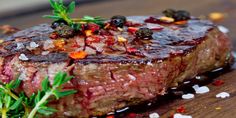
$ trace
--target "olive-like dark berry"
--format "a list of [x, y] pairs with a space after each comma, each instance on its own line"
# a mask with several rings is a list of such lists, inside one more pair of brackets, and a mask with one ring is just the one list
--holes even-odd
[[176, 12], [173, 16], [173, 17], [175, 20], [176, 21], [189, 20], [190, 18], [191, 17], [189, 12], [182, 10], [178, 10], [180, 11], [176, 11]]
[[166, 17], [170, 17], [173, 18], [173, 17], [176, 12], [175, 10], [171, 9], [167, 9], [162, 12]]
[[111, 25], [115, 27], [119, 27], [122, 28], [126, 22], [127, 21], [125, 16], [115, 15], [117, 16], [113, 16], [111, 19]]
[[63, 20], [56, 20], [58, 21], [54, 21], [51, 25], [51, 26], [52, 29], [56, 29], [58, 26], [63, 25], [67, 25], [69, 24], [65, 21]]
[[60, 25], [57, 27], [56, 27], [55, 31], [57, 32], [60, 37], [65, 38], [70, 38], [74, 36], [75, 34], [75, 30], [69, 26], [67, 25], [62, 24]]
[[136, 38], [141, 39], [152, 39], [153, 31], [151, 29], [147, 28], [139, 28], [141, 29], [137, 30], [135, 34], [136, 34]]

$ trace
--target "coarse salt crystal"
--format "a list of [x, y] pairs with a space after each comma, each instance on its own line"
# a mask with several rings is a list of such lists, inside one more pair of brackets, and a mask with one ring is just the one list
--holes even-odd
[[192, 88], [196, 91], [199, 87], [199, 85], [196, 85], [192, 86]]
[[201, 94], [208, 93], [210, 91], [208, 87], [207, 86], [203, 86], [201, 87], [195, 89], [195, 90], [197, 94]]
[[182, 99], [190, 99], [194, 98], [194, 94], [191, 94], [190, 93], [182, 95]]
[[148, 62], [147, 65], [152, 66], [153, 66], [152, 62]]
[[221, 25], [219, 26], [218, 27], [218, 28], [221, 32], [226, 33], [230, 32], [229, 31], [229, 29]]
[[50, 52], [48, 51], [44, 51], [40, 54], [44, 55], [48, 55]]
[[22, 43], [16, 43], [17, 45], [16, 49], [19, 50], [25, 48], [24, 44]]
[[136, 77], [130, 74], [128, 74], [129, 78], [134, 81], [137, 79]]
[[173, 117], [174, 118], [192, 118], [192, 116], [188, 115], [183, 115], [179, 113], [175, 113]]
[[230, 97], [230, 94], [226, 92], [222, 92], [218, 94], [217, 93], [216, 98], [225, 98]]
[[129, 109], [129, 107], [126, 107], [126, 108], [119, 110], [115, 111], [118, 113], [123, 112]]
[[24, 61], [28, 61], [30, 59], [24, 54], [20, 54], [19, 59]]
[[153, 114], [149, 114], [149, 118], [160, 118], [159, 114], [157, 113], [151, 113]]
[[52, 40], [47, 40], [44, 42], [43, 49], [46, 50], [52, 48], [54, 48], [55, 47]]
[[30, 42], [30, 47], [32, 48], [36, 48], [40, 46], [35, 42]]
[[190, 81], [185, 81], [184, 84], [186, 84], [190, 83]]

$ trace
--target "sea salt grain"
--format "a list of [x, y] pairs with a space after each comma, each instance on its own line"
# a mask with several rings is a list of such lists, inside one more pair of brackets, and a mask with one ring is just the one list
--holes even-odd
[[226, 92], [222, 92], [218, 94], [217, 93], [216, 98], [223, 98], [221, 99], [225, 98], [230, 97], [230, 94]]
[[157, 113], [151, 113], [153, 114], [149, 114], [149, 118], [160, 118], [159, 114]]
[[24, 54], [20, 54], [19, 59], [24, 61], [28, 61], [30, 59]]
[[16, 43], [17, 47], [15, 48], [18, 50], [25, 48], [24, 44], [22, 43]]
[[190, 99], [194, 98], [194, 94], [191, 94], [190, 93], [182, 95], [182, 99]]
[[201, 87], [195, 89], [195, 90], [197, 94], [201, 94], [208, 93], [210, 91], [208, 87], [207, 86], [203, 86]]
[[30, 42], [30, 47], [32, 48], [36, 48], [40, 46], [38, 44], [34, 42]]
[[183, 115], [179, 113], [175, 113], [177, 114], [174, 114], [173, 118], [192, 118], [192, 116], [188, 115]]
[[218, 25], [218, 28], [221, 32], [226, 33], [230, 32], [229, 31], [229, 29], [225, 27], [220, 25], [219, 27]]

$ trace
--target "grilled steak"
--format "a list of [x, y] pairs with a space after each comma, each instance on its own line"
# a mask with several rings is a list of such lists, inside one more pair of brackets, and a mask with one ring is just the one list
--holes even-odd
[[[97, 34], [88, 36], [80, 35], [70, 38], [49, 39], [49, 35], [55, 31], [47, 24], [43, 24], [27, 29], [18, 32], [6, 38], [4, 42], [0, 44], [0, 78], [2, 82], [6, 83], [18, 77], [23, 81], [21, 88], [28, 96], [41, 88], [41, 82], [47, 75], [52, 83], [55, 74], [59, 71], [65, 71], [74, 77], [68, 84], [64, 86], [64, 89], [74, 89], [79, 90], [77, 94], [66, 97], [58, 101], [54, 101], [50, 104], [59, 111], [53, 116], [68, 117], [85, 117], [102, 115], [124, 107], [137, 104], [166, 94], [168, 87], [176, 86], [184, 80], [192, 78], [199, 74], [228, 65], [232, 60], [230, 41], [226, 35], [218, 30], [216, 26], [209, 21], [205, 20], [194, 19], [188, 20], [186, 24], [164, 23], [148, 22], [149, 16], [135, 16], [127, 18], [128, 22], [123, 28], [118, 30], [112, 29], [100, 29]], [[137, 38], [132, 30], [141, 27], [146, 27], [153, 30], [152, 39], [143, 39]], [[69, 53], [82, 50], [88, 54], [87, 58], [77, 59], [70, 58]]]

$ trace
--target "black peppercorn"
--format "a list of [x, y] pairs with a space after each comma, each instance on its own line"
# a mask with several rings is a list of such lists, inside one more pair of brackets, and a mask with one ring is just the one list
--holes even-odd
[[180, 11], [176, 11], [176, 12], [173, 16], [173, 17], [175, 20], [176, 21], [189, 20], [190, 18], [190, 13], [186, 11], [182, 10], [178, 10]]
[[58, 26], [55, 30], [58, 34], [60, 37], [65, 38], [70, 38], [74, 36], [75, 34], [75, 30], [69, 26], [67, 25], [62, 24]]
[[137, 30], [135, 34], [136, 34], [136, 38], [143, 39], [151, 39], [152, 37], [153, 31], [151, 29], [147, 28], [139, 28], [141, 29]]
[[56, 20], [58, 21], [54, 21], [51, 25], [51, 26], [52, 29], [56, 29], [58, 26], [63, 25], [67, 25], [69, 24], [65, 21], [63, 20]]
[[126, 22], [126, 17], [125, 16], [117, 15], [115, 17], [114, 15], [111, 19], [111, 25], [115, 27], [119, 27], [122, 28]]

